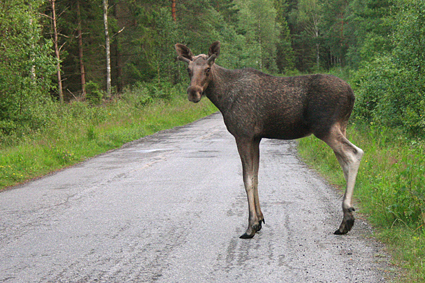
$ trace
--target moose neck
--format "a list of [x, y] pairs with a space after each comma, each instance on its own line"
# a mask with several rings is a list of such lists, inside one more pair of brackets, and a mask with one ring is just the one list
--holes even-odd
[[209, 84], [205, 92], [206, 95], [217, 108], [224, 114], [231, 106], [233, 101], [233, 94], [231, 90], [235, 80], [237, 79], [237, 74], [236, 70], [229, 70], [219, 66], [215, 64], [212, 69], [212, 79]]

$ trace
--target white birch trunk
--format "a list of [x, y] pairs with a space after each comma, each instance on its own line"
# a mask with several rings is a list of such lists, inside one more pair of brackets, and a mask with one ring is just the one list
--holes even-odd
[[83, 58], [83, 44], [82, 33], [81, 20], [80, 1], [78, 0], [77, 3], [77, 11], [78, 31], [78, 39], [79, 53], [80, 71], [80, 75], [82, 94], [83, 98], [87, 97], [86, 96], [85, 86], [86, 82], [85, 77], [85, 68]]
[[54, 45], [57, 62], [56, 67], [57, 71], [58, 85], [59, 98], [61, 103], [63, 103], [64, 102], [63, 91], [61, 75], [60, 56], [60, 51], [58, 45], [58, 39], [57, 22], [55, 6], [55, 1], [57, 0], [51, 0], [52, 10], [52, 17], [54, 33]]
[[111, 97], [111, 70], [110, 49], [110, 42], [108, 28], [108, 20], [107, 16], [108, 10], [108, 2], [107, 0], [103, 0], [103, 4], [104, 14], [103, 16], [104, 20], [105, 40], [106, 54], [106, 72], [107, 70], [106, 79], [106, 84], [107, 98]]

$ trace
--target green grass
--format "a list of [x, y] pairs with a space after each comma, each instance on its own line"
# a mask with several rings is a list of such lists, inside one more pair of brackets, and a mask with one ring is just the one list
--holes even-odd
[[[420, 141], [407, 139], [397, 130], [370, 125], [368, 126], [351, 126], [347, 131], [350, 140], [365, 151], [358, 175], [354, 194], [361, 213], [365, 214], [370, 222], [376, 229], [378, 239], [387, 244], [389, 250], [393, 256], [394, 264], [407, 269], [406, 282], [425, 282], [425, 151], [425, 143]], [[341, 188], [345, 189], [345, 183], [341, 169], [332, 151], [325, 143], [314, 137], [310, 137], [300, 141], [299, 148], [300, 155], [309, 164], [313, 166], [332, 183]]]
[[0, 146], [0, 190], [49, 173], [74, 164], [104, 152], [121, 146], [126, 143], [154, 133], [158, 131], [186, 124], [217, 111], [215, 107], [206, 99], [197, 104], [190, 103], [183, 95], [175, 94], [174, 98], [160, 99], [149, 99], [147, 103], [138, 92], [127, 94], [119, 99], [109, 102], [102, 106], [92, 107], [86, 103], [76, 102], [64, 105], [55, 105], [55, 109], [49, 109], [52, 113], [50, 122], [45, 128], [31, 134], [21, 137], [19, 141]]

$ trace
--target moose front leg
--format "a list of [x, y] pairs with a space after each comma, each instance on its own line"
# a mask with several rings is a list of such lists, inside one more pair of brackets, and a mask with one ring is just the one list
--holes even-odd
[[241, 157], [243, 172], [243, 178], [245, 189], [247, 194], [248, 206], [249, 210], [248, 227], [245, 233], [239, 238], [247, 239], [253, 237], [257, 231], [261, 230], [262, 227], [261, 222], [265, 222], [259, 204], [258, 189], [258, 179], [259, 157], [259, 146], [260, 140], [253, 140], [237, 139], [236, 141], [240, 157]]

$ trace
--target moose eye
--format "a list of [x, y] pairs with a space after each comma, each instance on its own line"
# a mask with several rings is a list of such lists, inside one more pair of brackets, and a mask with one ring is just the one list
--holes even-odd
[[187, 71], [189, 75], [191, 75], [191, 71], [188, 67], [187, 70]]
[[208, 74], [209, 74], [210, 70], [210, 68], [206, 68], [208, 69], [205, 69], [205, 73]]

